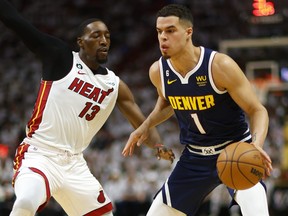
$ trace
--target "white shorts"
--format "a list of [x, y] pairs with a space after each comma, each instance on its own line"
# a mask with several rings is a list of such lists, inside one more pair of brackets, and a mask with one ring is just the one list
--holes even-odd
[[84, 158], [82, 153], [72, 155], [68, 152], [56, 150], [59, 152], [40, 148], [23, 143], [18, 148], [14, 160], [14, 167], [15, 173], [13, 181], [17, 181], [18, 177], [25, 174], [27, 172], [28, 168], [34, 172], [41, 175], [44, 179], [46, 184], [46, 190], [47, 202], [52, 195], [55, 199], [62, 207], [69, 216], [74, 216], [85, 215], [96, 216], [104, 214], [112, 210], [112, 205], [110, 200], [104, 191], [98, 180], [91, 173]]

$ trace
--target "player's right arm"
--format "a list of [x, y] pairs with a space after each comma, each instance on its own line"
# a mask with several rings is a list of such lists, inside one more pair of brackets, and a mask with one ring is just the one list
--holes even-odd
[[153, 110], [148, 117], [146, 121], [149, 122], [149, 127], [151, 127], [156, 126], [170, 118], [174, 113], [174, 111], [167, 100], [164, 97], [162, 91], [162, 85], [160, 72], [160, 68], [159, 61], [155, 61], [152, 65], [149, 70], [149, 76], [152, 83], [155, 87], [156, 88], [158, 93], [158, 97], [157, 101]]
[[130, 155], [131, 156], [136, 145], [140, 146], [145, 141], [148, 136], [149, 129], [158, 125], [166, 120], [172, 116], [174, 112], [172, 108], [168, 102], [167, 102], [163, 96], [161, 88], [161, 83], [160, 70], [158, 61], [157, 60], [150, 68], [149, 73], [150, 79], [153, 84], [157, 89], [159, 95], [155, 106], [153, 110], [146, 119], [135, 131], [131, 133], [129, 138], [122, 152], [123, 155], [126, 156]]
[[0, 0], [0, 19], [4, 24], [7, 27], [17, 34], [17, 35], [32, 52], [36, 54], [38, 58], [42, 61], [43, 65], [43, 73], [42, 75], [44, 80], [57, 80], [63, 77], [70, 71], [72, 64], [73, 59], [71, 49], [65, 43], [60, 40], [49, 35], [41, 32], [23, 18], [13, 6], [11, 3], [5, 0]]

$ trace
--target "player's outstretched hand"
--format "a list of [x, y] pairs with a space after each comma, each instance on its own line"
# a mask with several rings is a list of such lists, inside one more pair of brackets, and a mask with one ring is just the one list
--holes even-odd
[[[131, 133], [127, 142], [122, 152], [122, 155], [126, 157], [128, 156], [132, 156], [136, 145], [139, 146], [147, 140], [149, 136], [149, 128], [142, 125], [135, 130], [135, 131]], [[158, 160], [162, 159], [170, 161], [172, 164], [175, 158], [175, 155], [172, 149], [168, 149], [162, 144], [155, 144], [157, 145], [153, 146], [156, 150], [156, 154], [155, 154]]]
[[156, 147], [156, 156], [158, 160], [162, 159], [170, 161], [171, 163], [172, 164], [175, 158], [175, 155], [172, 149], [168, 149], [162, 145], [158, 147]]
[[134, 132], [131, 133], [127, 142], [122, 152], [122, 155], [126, 157], [127, 156], [132, 156], [134, 151], [135, 145], [140, 146], [146, 140], [147, 140], [149, 133], [149, 129], [146, 127], [142, 125], [141, 126], [137, 128]]

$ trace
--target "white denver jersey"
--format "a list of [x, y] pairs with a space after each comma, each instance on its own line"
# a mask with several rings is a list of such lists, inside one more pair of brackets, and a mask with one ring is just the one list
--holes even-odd
[[45, 146], [51, 149], [55, 148], [75, 154], [82, 152], [89, 144], [94, 136], [104, 124], [114, 108], [118, 95], [119, 81], [119, 77], [115, 75], [112, 71], [108, 70], [106, 75], [98, 74], [94, 75], [93, 73], [84, 63], [79, 57], [78, 53], [73, 52], [73, 66], [70, 72], [62, 79], [55, 81], [46, 81], [42, 80], [37, 99], [31, 118], [27, 125], [26, 132], [27, 136], [23, 141], [37, 147], [45, 148]]

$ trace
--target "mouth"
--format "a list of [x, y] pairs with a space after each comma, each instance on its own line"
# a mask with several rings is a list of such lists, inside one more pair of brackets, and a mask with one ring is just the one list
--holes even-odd
[[104, 48], [99, 48], [98, 51], [98, 53], [107, 54], [108, 54], [108, 48], [106, 47], [102, 47]]
[[165, 45], [161, 45], [160, 49], [161, 49], [162, 52], [167, 52], [169, 48], [169, 47]]

